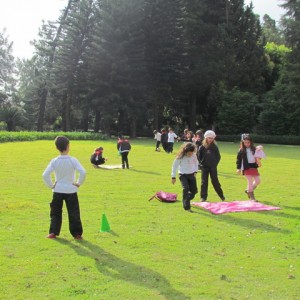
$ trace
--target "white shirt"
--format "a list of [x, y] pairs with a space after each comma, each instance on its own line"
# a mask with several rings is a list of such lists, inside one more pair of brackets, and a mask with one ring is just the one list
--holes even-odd
[[246, 152], [248, 163], [255, 163], [255, 161], [256, 161], [252, 151], [250, 148], [246, 148]]
[[168, 142], [170, 143], [174, 143], [174, 138], [177, 138], [177, 136], [174, 132], [170, 133], [169, 131], [168, 136]]
[[[68, 194], [77, 192], [78, 189], [79, 188], [72, 184], [77, 183], [82, 186], [86, 176], [86, 171], [77, 159], [68, 155], [61, 155], [51, 160], [51, 161], [45, 170], [42, 176], [45, 183], [49, 188], [53, 189], [53, 192], [62, 193], [66, 193]], [[54, 172], [55, 176], [55, 181], [53, 182], [50, 174]], [[79, 172], [79, 177], [76, 182], [76, 171]]]
[[156, 141], [161, 141], [161, 133], [157, 132], [154, 136], [154, 139], [158, 140]]
[[181, 159], [177, 158], [174, 160], [172, 168], [171, 177], [174, 178], [176, 177], [177, 168], [179, 174], [190, 174], [197, 173], [198, 169], [198, 162], [197, 157], [195, 153], [194, 152], [192, 156], [188, 156], [186, 155], [182, 158]]

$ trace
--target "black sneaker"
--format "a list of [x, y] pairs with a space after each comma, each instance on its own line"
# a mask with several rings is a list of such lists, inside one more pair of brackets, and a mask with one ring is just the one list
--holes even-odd
[[220, 200], [225, 201], [225, 197], [224, 196], [220, 198], [222, 199]]

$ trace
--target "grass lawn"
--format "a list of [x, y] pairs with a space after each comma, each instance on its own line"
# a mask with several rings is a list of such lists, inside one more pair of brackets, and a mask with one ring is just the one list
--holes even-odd
[[[194, 215], [183, 210], [181, 201], [171, 204], [147, 200], [157, 191], [162, 190], [178, 193], [181, 200], [181, 186], [178, 179], [174, 187], [171, 183], [171, 166], [175, 155], [154, 151], [155, 140], [133, 140], [129, 161], [132, 168], [111, 170], [94, 169], [89, 162], [90, 153], [98, 146], [104, 146], [104, 155], [109, 158], [106, 164], [120, 164], [115, 141], [71, 141], [71, 155], [79, 159], [87, 171], [87, 180], [78, 192], [84, 231], [84, 241], [74, 241], [69, 232], [67, 216], [65, 208], [61, 234], [57, 240], [45, 239], [49, 226], [49, 204], [53, 193], [44, 185], [41, 175], [50, 160], [58, 154], [53, 141], [20, 142], [0, 144], [1, 165], [0, 172], [1, 191], [0, 195], [1, 253], [0, 276], [1, 299], [137, 299], [231, 299], [299, 299], [300, 291], [300, 198], [299, 194], [300, 146], [264, 145], [267, 156], [260, 171], [262, 182], [255, 195], [262, 203], [282, 207], [279, 211], [247, 212], [214, 215], [199, 208], [194, 208]], [[219, 142], [222, 159], [218, 168], [220, 180], [227, 200], [246, 200], [244, 191], [246, 184], [246, 179], [235, 174], [235, 161], [238, 144]], [[111, 232], [100, 232], [102, 213], [105, 213], [111, 228]], [[220, 201], [209, 184], [209, 201]], [[197, 178], [200, 188], [200, 173]], [[180, 144], [175, 145], [175, 153]]]

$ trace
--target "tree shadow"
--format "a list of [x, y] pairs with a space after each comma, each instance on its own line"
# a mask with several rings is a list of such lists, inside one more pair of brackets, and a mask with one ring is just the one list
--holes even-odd
[[[294, 210], [300, 210], [300, 207], [299, 206], [297, 207], [290, 206], [284, 205], [279, 202], [278, 205], [280, 207], [281, 207]], [[263, 203], [270, 205], [274, 205], [273, 203], [266, 201]]]
[[[243, 219], [235, 217], [231, 215], [225, 214], [215, 215], [210, 213], [208, 214], [204, 214], [203, 212], [203, 216], [219, 221], [225, 221], [225, 222], [240, 226], [251, 230], [256, 229], [272, 232], [287, 234], [288, 234], [292, 233], [288, 230], [279, 228], [275, 226], [266, 223], [251, 219]], [[234, 214], [239, 214], [244, 213], [242, 212], [237, 212]], [[199, 207], [193, 207], [200, 210], [202, 209]], [[252, 212], [244, 212], [248, 214]], [[253, 211], [252, 213], [254, 212], [258, 213], [257, 211]], [[267, 214], [267, 212], [264, 213]]]
[[290, 219], [293, 218], [300, 220], [300, 216], [289, 214], [283, 212], [277, 211], [276, 212], [272, 211], [260, 211], [259, 213], [271, 215], [278, 217], [282, 217]]
[[74, 250], [79, 255], [91, 258], [95, 261], [95, 264], [99, 272], [106, 276], [108, 276], [115, 280], [119, 280], [126, 281], [139, 286], [150, 289], [155, 289], [168, 300], [180, 300], [191, 299], [187, 296], [173, 288], [168, 280], [163, 276], [157, 272], [143, 266], [140, 266], [122, 259], [106, 251], [97, 245], [85, 240], [80, 241], [75, 244], [63, 238], [59, 238], [55, 241], [68, 246]]

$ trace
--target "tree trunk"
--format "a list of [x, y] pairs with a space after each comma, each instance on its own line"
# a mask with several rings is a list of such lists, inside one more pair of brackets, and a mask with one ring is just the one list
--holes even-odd
[[43, 132], [44, 119], [45, 117], [46, 105], [48, 90], [46, 84], [42, 91], [40, 100], [39, 105], [39, 109], [37, 125], [37, 131], [42, 132]]
[[100, 126], [101, 115], [99, 109], [96, 109], [95, 114], [94, 130], [94, 132], [99, 132]]
[[153, 110], [153, 115], [154, 113], [153, 119], [154, 117], [153, 122], [153, 129], [158, 130], [159, 130], [159, 104], [157, 100], [154, 101]]
[[194, 95], [193, 92], [190, 96], [189, 102], [190, 102], [189, 120], [189, 127], [191, 131], [195, 132], [196, 130], [196, 112], [197, 106], [196, 95]]
[[137, 120], [136, 116], [134, 116], [131, 118], [130, 131], [130, 137], [132, 138], [136, 138], [136, 126]]

